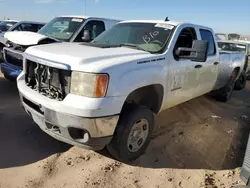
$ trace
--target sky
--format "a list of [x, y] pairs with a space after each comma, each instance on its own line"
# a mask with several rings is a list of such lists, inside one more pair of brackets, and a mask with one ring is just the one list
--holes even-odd
[[233, 0], [0, 0], [0, 19], [3, 19], [7, 17], [11, 19], [39, 21], [48, 21], [56, 16], [65, 15], [83, 15], [96, 16], [108, 18], [114, 18], [123, 20], [150, 19], [164, 20], [168, 16], [170, 20], [194, 23], [211, 27], [217, 32], [235, 32], [243, 34], [250, 34], [250, 0], [238, 0], [233, 3]]

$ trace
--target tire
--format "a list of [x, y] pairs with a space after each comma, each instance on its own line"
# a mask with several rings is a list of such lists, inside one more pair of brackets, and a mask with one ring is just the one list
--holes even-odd
[[216, 99], [222, 102], [226, 102], [229, 101], [232, 95], [235, 85], [235, 81], [231, 80], [226, 86], [222, 88], [218, 91], [217, 92]]
[[236, 80], [234, 89], [237, 90], [241, 90], [245, 88], [247, 79], [246, 73], [247, 72], [243, 71], [238, 79]]
[[[153, 130], [155, 120], [154, 113], [146, 107], [135, 105], [130, 105], [124, 109], [119, 120], [114, 136], [110, 143], [107, 146], [109, 153], [115, 158], [120, 161], [125, 162], [133, 161], [142, 155], [145, 151], [150, 141]], [[141, 128], [138, 133], [137, 129], [139, 124]], [[136, 143], [134, 148], [133, 144]], [[138, 140], [135, 142], [132, 140]], [[139, 136], [137, 135], [135, 134], [139, 134]]]

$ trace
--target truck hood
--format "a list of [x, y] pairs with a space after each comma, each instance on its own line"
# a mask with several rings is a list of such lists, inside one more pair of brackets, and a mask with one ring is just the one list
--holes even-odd
[[68, 69], [72, 70], [92, 72], [97, 72], [102, 71], [111, 66], [112, 66], [133, 61], [141, 61], [148, 58], [156, 56], [157, 55], [147, 52], [126, 47], [121, 47], [103, 48], [90, 46], [81, 44], [67, 43], [55, 43], [53, 44], [41, 45], [37, 46], [29, 47], [25, 52], [24, 56], [29, 59], [33, 61], [39, 62], [46, 65], [55, 67], [62, 67], [59, 65], [65, 65], [64, 69]]
[[41, 34], [27, 31], [13, 31], [11, 32], [6, 32], [4, 35], [5, 38], [10, 41], [16, 44], [28, 46], [30, 45], [34, 45], [38, 44], [41, 40], [48, 39], [52, 39], [56, 41], [59, 41], [57, 40], [52, 38]]

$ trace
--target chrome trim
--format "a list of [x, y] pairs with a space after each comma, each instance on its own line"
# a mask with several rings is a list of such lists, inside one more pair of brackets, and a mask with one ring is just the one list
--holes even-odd
[[52, 67], [65, 70], [71, 70], [71, 66], [67, 64], [55, 61], [50, 60], [43, 58], [32, 55], [29, 54], [24, 52], [23, 56], [24, 58], [24, 61], [26, 61], [25, 59], [27, 59], [35, 62], [41, 64], [51, 67]]

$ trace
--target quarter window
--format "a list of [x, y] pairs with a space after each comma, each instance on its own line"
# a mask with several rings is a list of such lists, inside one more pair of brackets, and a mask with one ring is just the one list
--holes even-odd
[[213, 35], [210, 31], [202, 29], [200, 31], [202, 41], [203, 40], [209, 41], [208, 42], [208, 56], [210, 55], [214, 55], [216, 52], [214, 39]]

